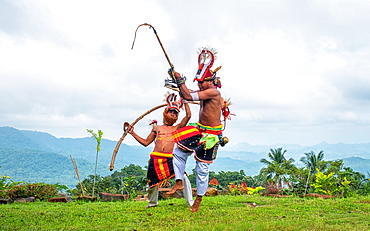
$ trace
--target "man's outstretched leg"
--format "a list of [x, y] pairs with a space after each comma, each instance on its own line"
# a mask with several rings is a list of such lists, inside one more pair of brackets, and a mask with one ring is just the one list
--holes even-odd
[[196, 174], [197, 196], [196, 200], [195, 200], [193, 205], [190, 210], [192, 213], [198, 212], [202, 198], [206, 193], [208, 187], [209, 171], [209, 165], [210, 164], [197, 161], [196, 164], [195, 170]]
[[165, 194], [171, 195], [169, 194], [174, 194], [177, 190], [181, 190], [184, 189], [183, 182], [181, 179], [176, 179], [175, 185], [172, 187], [170, 191]]
[[196, 199], [190, 209], [191, 212], [195, 213], [199, 211], [201, 200], [202, 202], [202, 196], [199, 196], [199, 194], [196, 198]]
[[180, 190], [184, 188], [183, 183], [185, 169], [188, 156], [190, 156], [192, 153], [185, 152], [181, 150], [177, 147], [176, 146], [173, 152], [173, 165], [174, 169], [175, 177], [176, 182], [172, 189], [168, 192], [165, 194], [173, 194], [178, 190]]

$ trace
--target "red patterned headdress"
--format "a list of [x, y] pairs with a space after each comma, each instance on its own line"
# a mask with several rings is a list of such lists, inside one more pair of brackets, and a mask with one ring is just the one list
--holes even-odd
[[198, 70], [194, 79], [194, 81], [202, 81], [210, 79], [212, 79], [213, 75], [212, 71], [210, 69], [212, 66], [214, 62], [214, 54], [209, 50], [203, 49], [199, 55], [198, 58], [198, 66], [199, 64]]
[[177, 95], [174, 93], [169, 94], [166, 98], [167, 105], [166, 109], [170, 110], [174, 110], [178, 112], [178, 113], [180, 112], [180, 108], [184, 105], [183, 104], [181, 101], [177, 101]]
[[171, 126], [176, 122], [178, 118], [178, 114], [177, 115], [176, 118], [171, 117], [167, 115], [167, 112], [171, 110], [175, 110], [178, 113], [180, 112], [180, 109], [183, 105], [182, 101], [177, 101], [177, 96], [175, 93], [171, 93], [166, 97], [167, 107], [164, 109], [163, 114], [163, 121], [165, 125]]
[[221, 87], [221, 84], [219, 78], [215, 76], [217, 72], [221, 67], [221, 66], [217, 68], [213, 71], [211, 69], [216, 58], [215, 54], [218, 52], [214, 49], [210, 48], [203, 48], [199, 54], [198, 59], [198, 70], [194, 79], [194, 81], [212, 81], [214, 82], [216, 87]]

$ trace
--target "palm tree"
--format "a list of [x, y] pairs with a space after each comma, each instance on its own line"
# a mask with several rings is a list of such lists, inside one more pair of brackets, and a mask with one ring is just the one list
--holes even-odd
[[321, 170], [320, 171], [326, 168], [326, 165], [323, 163], [324, 151], [321, 151], [316, 155], [314, 151], [311, 151], [307, 153], [303, 153], [306, 155], [303, 157], [301, 157], [300, 161], [302, 161], [306, 166], [308, 170], [309, 168], [310, 173], [313, 174], [317, 172], [316, 168], [317, 169]]
[[[282, 148], [279, 148], [275, 149], [270, 149], [270, 153], [269, 151], [268, 155], [271, 160], [281, 164], [282, 163], [283, 163], [286, 158], [284, 156], [287, 151], [288, 150], [283, 150], [282, 152]], [[272, 164], [273, 163], [269, 161], [264, 158], [259, 161], [268, 165]]]
[[292, 163], [294, 162], [294, 158], [290, 158], [287, 160], [284, 155], [288, 151], [281, 148], [276, 148], [278, 149], [270, 149], [270, 151], [268, 155], [271, 160], [271, 161], [268, 160], [264, 158], [259, 161], [267, 165], [267, 167], [261, 169], [261, 173], [267, 174], [268, 178], [272, 179], [282, 185], [283, 181], [287, 180], [286, 179], [286, 175], [288, 175], [290, 170], [294, 167]]

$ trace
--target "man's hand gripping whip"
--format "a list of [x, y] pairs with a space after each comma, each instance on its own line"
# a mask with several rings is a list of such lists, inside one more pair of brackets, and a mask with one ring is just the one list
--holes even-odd
[[[117, 154], [120, 146], [122, 142], [128, 133], [128, 129], [126, 128], [130, 125], [129, 124], [128, 122], [125, 122], [123, 126], [124, 132], [123, 134], [117, 143], [113, 152], [110, 165], [110, 170], [111, 172], [114, 168], [114, 164], [116, 157]], [[154, 111], [158, 109], [167, 105], [167, 102], [166, 104], [162, 104], [155, 107], [149, 110], [136, 119], [131, 125], [133, 126], [138, 122], [144, 117]]]
[[132, 46], [131, 50], [132, 49], [133, 49], [136, 38], [136, 34], [139, 27], [144, 26], [149, 26], [152, 30], [153, 28], [154, 34], [155, 34], [160, 45], [168, 62], [170, 66], [170, 68], [168, 72], [171, 77], [171, 79], [166, 79], [165, 82], [165, 87], [169, 88], [176, 91], [179, 91], [177, 84], [177, 81], [174, 75], [174, 67], [169, 58], [165, 50], [157, 33], [154, 27], [151, 25], [147, 23], [144, 23], [140, 25], [136, 28], [134, 40]]

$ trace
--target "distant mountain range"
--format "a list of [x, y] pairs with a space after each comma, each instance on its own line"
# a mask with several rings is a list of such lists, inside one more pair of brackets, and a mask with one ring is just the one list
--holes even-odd
[[[82, 179], [94, 173], [96, 152], [96, 141], [93, 137], [77, 138], [57, 138], [47, 133], [35, 131], [21, 130], [10, 127], [0, 127], [0, 175], [9, 175], [15, 181], [57, 183], [64, 184], [70, 187], [74, 187], [78, 184], [70, 157], [71, 156], [75, 159]], [[330, 160], [343, 159], [346, 166], [365, 174], [370, 171], [370, 143], [356, 144], [329, 144], [324, 142], [313, 146], [302, 146], [294, 144], [278, 144], [269, 146], [257, 145], [251, 145], [247, 143], [240, 143], [234, 146], [226, 146], [219, 149], [218, 157], [211, 166], [211, 171], [244, 171], [246, 175], [254, 176], [258, 174], [260, 169], [265, 166], [258, 161], [263, 158], [268, 158], [268, 154], [271, 148], [282, 148], [287, 150], [286, 157], [295, 159], [297, 167], [302, 165], [299, 160], [306, 152], [314, 151], [316, 153], [323, 150], [325, 154], [323, 159]], [[133, 164], [145, 167], [153, 147], [131, 146], [122, 143], [115, 162], [115, 170], [119, 170], [129, 164]], [[109, 168], [111, 157], [117, 141], [102, 139], [98, 160], [98, 175], [105, 176], [112, 174]], [[187, 170], [190, 173], [195, 163], [193, 158], [189, 158]]]

